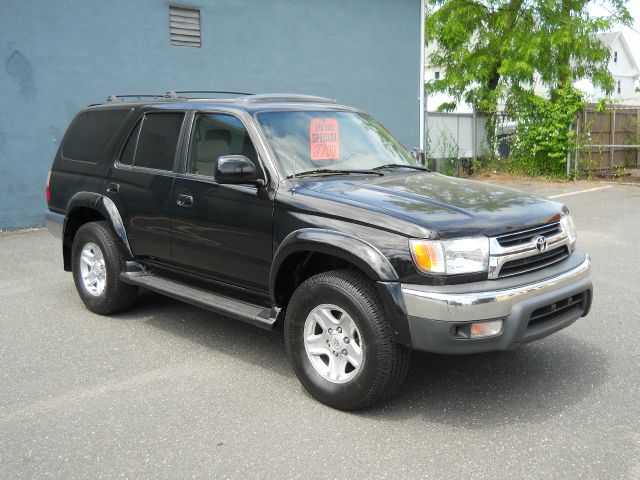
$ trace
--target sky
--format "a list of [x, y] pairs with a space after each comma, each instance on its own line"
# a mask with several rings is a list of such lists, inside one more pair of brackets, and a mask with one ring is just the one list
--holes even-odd
[[[633, 29], [625, 27], [620, 28], [620, 27], [613, 29], [614, 31], [623, 30], [625, 38], [635, 58], [637, 64], [640, 66], [640, 0], [629, 0], [627, 3], [627, 7], [634, 19]], [[607, 15], [607, 11], [597, 5], [597, 1], [591, 5], [590, 10], [591, 15]]]

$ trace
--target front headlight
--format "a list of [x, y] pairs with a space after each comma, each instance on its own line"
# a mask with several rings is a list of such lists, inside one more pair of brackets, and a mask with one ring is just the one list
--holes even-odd
[[573, 220], [571, 216], [567, 214], [561, 218], [560, 222], [564, 231], [567, 235], [570, 244], [574, 244], [577, 239], [577, 233], [575, 225]]
[[413, 239], [409, 240], [411, 253], [416, 266], [421, 272], [446, 274], [448, 275], [483, 272], [488, 270], [489, 250], [489, 238], [481, 236], [447, 240], [431, 240]]

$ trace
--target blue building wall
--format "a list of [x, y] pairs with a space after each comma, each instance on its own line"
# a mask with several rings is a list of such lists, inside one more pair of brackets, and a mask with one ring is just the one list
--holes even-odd
[[168, 13], [169, 3], [163, 0], [55, 0], [4, 0], [0, 27], [0, 229], [41, 225], [45, 208], [44, 187], [51, 162], [66, 127], [78, 110], [90, 103], [102, 102], [111, 93], [161, 93], [169, 90], [216, 89], [258, 92], [292, 92], [326, 96], [362, 109], [378, 117], [407, 147], [417, 146], [419, 114], [419, 42], [420, 0], [211, 0], [180, 1], [176, 4], [201, 9], [202, 48], [170, 46]]

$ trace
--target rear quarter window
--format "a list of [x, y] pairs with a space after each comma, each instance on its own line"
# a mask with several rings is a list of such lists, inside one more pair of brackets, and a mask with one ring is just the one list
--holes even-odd
[[184, 113], [150, 113], [144, 117], [138, 138], [134, 158], [134, 166], [168, 171], [172, 171], [182, 124], [183, 123]]
[[62, 156], [67, 159], [93, 163], [97, 163], [110, 140], [126, 116], [130, 113], [131, 109], [115, 109], [113, 110], [102, 110], [86, 111], [79, 114], [72, 123], [66, 136], [62, 148]]

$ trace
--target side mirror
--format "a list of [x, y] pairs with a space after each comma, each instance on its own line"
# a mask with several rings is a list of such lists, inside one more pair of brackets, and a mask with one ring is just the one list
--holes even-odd
[[255, 165], [246, 157], [242, 155], [227, 155], [218, 157], [216, 164], [215, 177], [216, 182], [220, 184], [235, 184], [258, 183]]
[[415, 148], [410, 150], [411, 155], [422, 165], [425, 165], [425, 156], [424, 151], [418, 148]]

